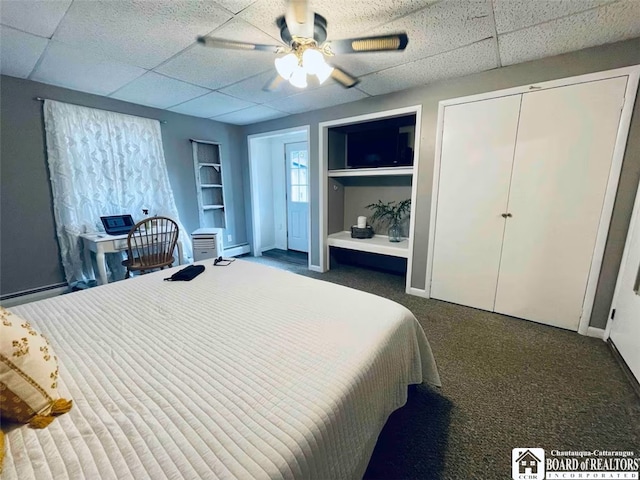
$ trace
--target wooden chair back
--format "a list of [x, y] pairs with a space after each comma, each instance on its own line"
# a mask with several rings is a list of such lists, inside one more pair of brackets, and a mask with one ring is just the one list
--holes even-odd
[[156, 216], [141, 221], [132, 227], [127, 237], [128, 249], [128, 259], [126, 264], [128, 271], [139, 270], [148, 270], [156, 268], [163, 268], [172, 264], [174, 260], [173, 255], [178, 240], [179, 230], [177, 223], [168, 217]]

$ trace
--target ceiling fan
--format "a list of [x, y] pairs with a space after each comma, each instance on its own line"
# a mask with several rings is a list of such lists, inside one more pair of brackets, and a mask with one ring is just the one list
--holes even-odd
[[340, 54], [382, 51], [400, 51], [405, 49], [408, 43], [408, 36], [404, 33], [391, 34], [378, 36], [337, 40], [327, 42], [327, 22], [324, 17], [312, 11], [308, 5], [308, 0], [289, 0], [286, 14], [276, 19], [276, 23], [279, 28], [283, 45], [274, 45], [256, 44], [232, 41], [206, 36], [197, 37], [198, 42], [208, 47], [229, 49], [265, 51], [283, 55], [275, 59], [275, 67], [278, 73], [264, 86], [263, 90], [272, 91], [283, 81], [288, 81], [297, 88], [307, 88], [307, 77], [322, 83], [330, 77], [346, 88], [350, 88], [359, 83], [359, 79], [340, 68], [327, 64], [325, 58]]

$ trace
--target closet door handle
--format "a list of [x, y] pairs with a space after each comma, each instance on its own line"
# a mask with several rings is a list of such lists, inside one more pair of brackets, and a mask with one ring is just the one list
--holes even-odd
[[512, 216], [512, 214], [510, 213], [504, 213], [500, 215], [504, 218], [510, 217], [509, 218], [513, 217]]
[[512, 217], [512, 214], [511, 213], [507, 213], [506, 216], [510, 218]]

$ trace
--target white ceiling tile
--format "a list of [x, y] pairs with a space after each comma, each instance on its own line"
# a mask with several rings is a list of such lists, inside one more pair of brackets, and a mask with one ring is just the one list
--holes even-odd
[[0, 11], [0, 22], [4, 25], [10, 26], [20, 30], [40, 36], [50, 38], [59, 24], [72, 1], [73, 0], [53, 0], [41, 1], [31, 0], [27, 1], [23, 0], [2, 0]]
[[287, 0], [258, 0], [238, 14], [238, 17], [250, 23], [275, 38], [280, 39], [280, 34], [276, 24], [276, 19], [284, 14], [286, 9]]
[[230, 124], [243, 125], [280, 118], [288, 115], [288, 113], [283, 112], [261, 105], [248, 108], [212, 118], [214, 120]]
[[[246, 100], [258, 103], [266, 103], [295, 94], [300, 93], [300, 89], [294, 87], [287, 81], [282, 81], [274, 91], [264, 91], [263, 88], [276, 74], [275, 67], [271, 70], [221, 89], [220, 91], [229, 95]], [[306, 90], [314, 89], [320, 86], [310, 86]]]
[[51, 41], [40, 63], [31, 76], [32, 80], [81, 91], [102, 95], [107, 95], [144, 74], [145, 70], [137, 67], [116, 62], [55, 41]]
[[[201, 45], [197, 45], [182, 53], [155, 70], [168, 76], [213, 89], [223, 87], [268, 70], [274, 71], [274, 64], [275, 54], [263, 51], [254, 51], [234, 50], [206, 47]], [[274, 39], [242, 20], [234, 19], [221, 28], [215, 31], [212, 36], [225, 39], [254, 43], [279, 44]]]
[[208, 33], [229, 19], [231, 15], [211, 2], [202, 0], [180, 1], [170, 0], [137, 1], [107, 0], [75, 1], [69, 9], [54, 37], [54, 39], [113, 58], [145, 68], [153, 68], [195, 42], [196, 36]]
[[148, 73], [130, 83], [115, 93], [111, 97], [130, 102], [145, 105], [161, 108], [167, 108], [205, 94], [209, 92], [209, 90], [160, 75], [153, 72]]
[[380, 34], [406, 31], [409, 37], [407, 48], [401, 52], [378, 52], [337, 55], [333, 63], [342, 67], [353, 75], [362, 75], [452, 50], [490, 37], [495, 34], [490, 17], [490, 7], [486, 0], [473, 0], [471, 1], [447, 1], [438, 3], [413, 14], [390, 23], [375, 31]]
[[213, 117], [253, 106], [255, 106], [255, 103], [249, 102], [216, 92], [213, 92], [194, 99], [168, 109], [178, 113], [207, 118]]
[[337, 39], [350, 38], [370, 35], [374, 28], [432, 4], [437, 0], [356, 0], [346, 1], [336, 0], [326, 1], [318, 0], [310, 2], [314, 11], [325, 17], [328, 23], [328, 39]]
[[[310, 0], [310, 6], [312, 10], [326, 18], [328, 25], [328, 39], [339, 39], [367, 35], [371, 33], [371, 29], [434, 3], [434, 0]], [[286, 0], [259, 0], [239, 14], [239, 16], [271, 35], [279, 38], [279, 30], [276, 24], [276, 19], [284, 14], [286, 9]]]
[[491, 69], [497, 67], [496, 51], [493, 39], [489, 39], [456, 50], [388, 69], [362, 77], [362, 82], [358, 87], [371, 95], [379, 95], [430, 83], [441, 79], [452, 78]]
[[307, 91], [266, 104], [266, 106], [293, 114], [298, 113], [325, 108], [366, 98], [366, 94], [355, 88], [346, 89], [338, 84], [335, 83], [330, 85], [313, 90]]
[[500, 57], [503, 65], [508, 65], [560, 54], [603, 44], [615, 42], [640, 36], [640, 1], [624, 1], [620, 2], [518, 31], [499, 36]]
[[528, 0], [493, 0], [496, 27], [499, 34], [512, 31], [531, 26], [572, 14], [580, 12], [609, 3], [616, 0], [538, 0], [534, 1]]
[[225, 8], [235, 14], [241, 11], [256, 1], [257, 0], [216, 0], [216, 4], [217, 3]]
[[0, 73], [4, 75], [25, 78], [30, 74], [47, 45], [48, 40], [38, 37], [3, 26], [0, 26]]

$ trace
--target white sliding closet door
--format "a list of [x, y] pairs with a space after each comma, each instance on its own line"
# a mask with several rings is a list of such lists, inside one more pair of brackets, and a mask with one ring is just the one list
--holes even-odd
[[512, 215], [506, 223], [495, 306], [497, 312], [573, 330], [578, 328], [615, 144], [627, 80], [627, 76], [523, 94], [508, 210]]
[[521, 95], [505, 97], [446, 107], [444, 113], [444, 124], [438, 194], [431, 290], [431, 297], [488, 310], [493, 309], [505, 219], [501, 216], [506, 210]]

